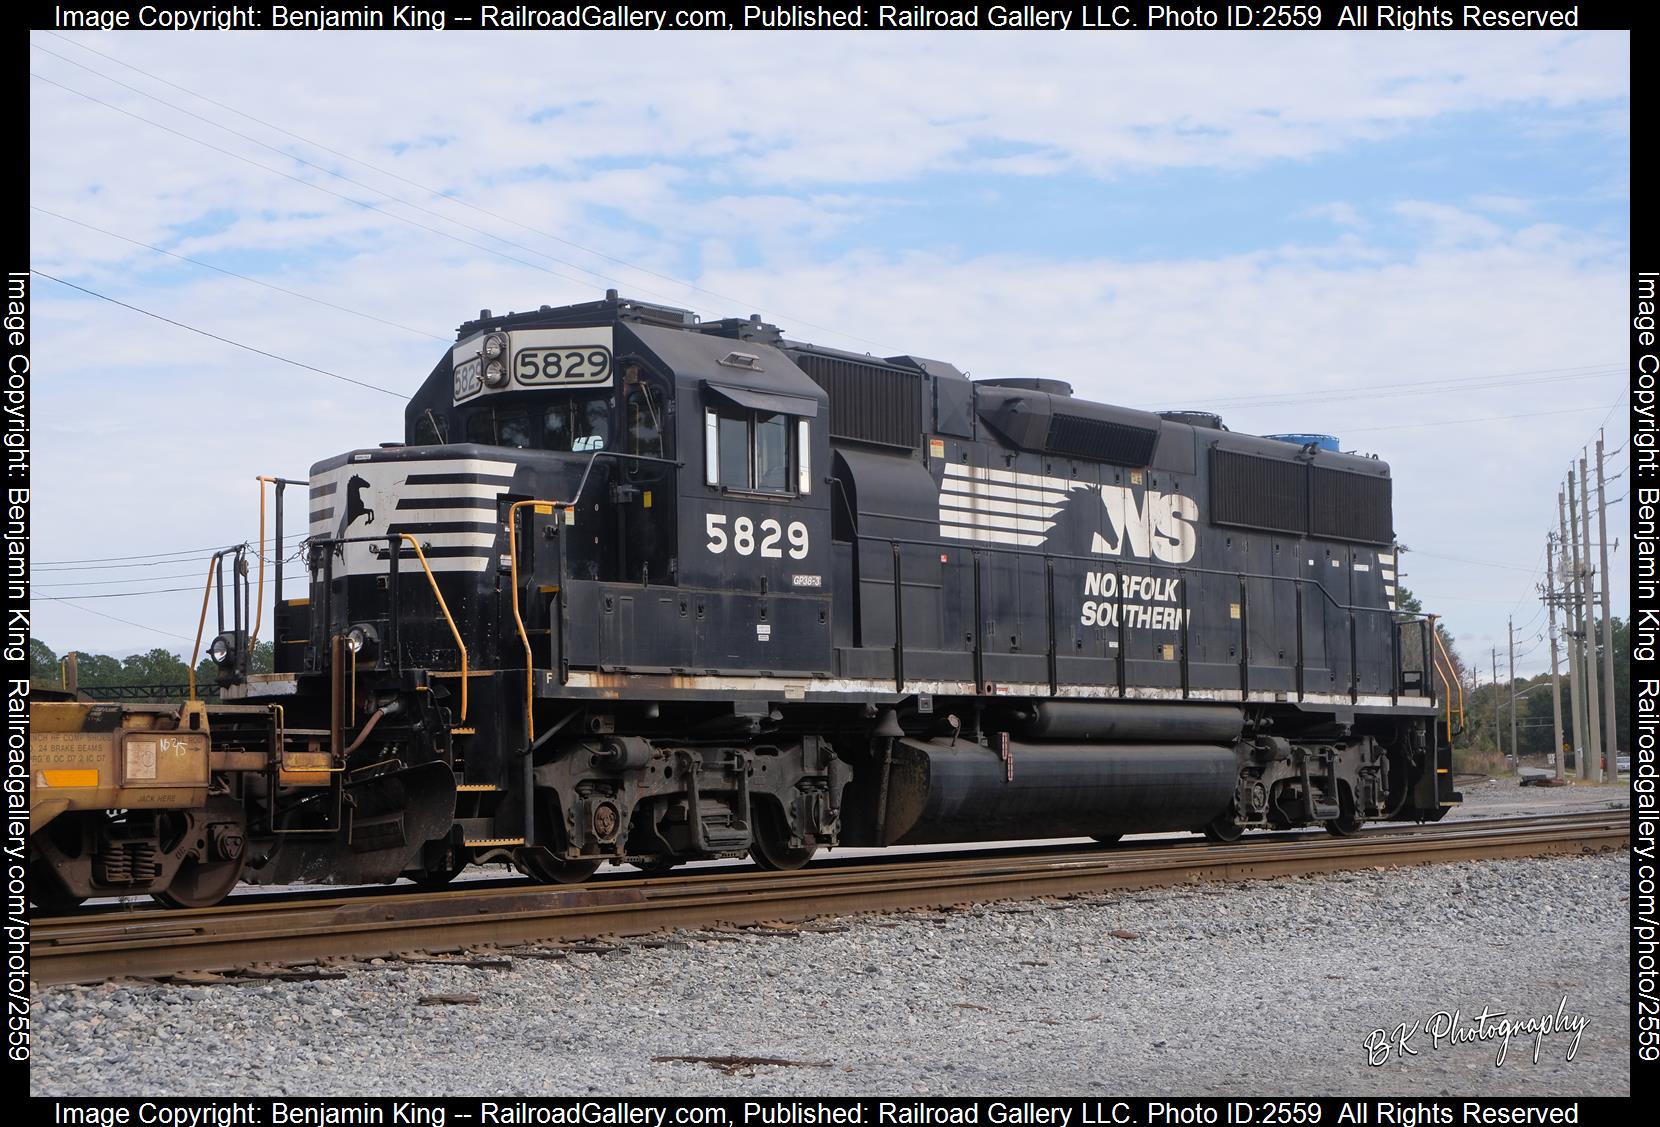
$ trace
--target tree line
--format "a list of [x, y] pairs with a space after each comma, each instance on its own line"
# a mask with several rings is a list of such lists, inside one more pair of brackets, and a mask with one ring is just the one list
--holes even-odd
[[[1549, 671], [1530, 678], [1481, 682], [1479, 665], [1473, 666], [1460, 655], [1454, 638], [1438, 620], [1437, 631], [1464, 688], [1464, 727], [1454, 742], [1455, 756], [1465, 763], [1518, 750], [1521, 757], [1543, 757], [1553, 750], [1554, 737], [1553, 698]], [[1613, 615], [1610, 622], [1613, 650], [1617, 751], [1628, 751], [1631, 746], [1629, 621]], [[1563, 738], [1571, 747], [1573, 727], [1573, 700], [1569, 687], [1566, 649], [1562, 650], [1559, 667]], [[1422, 614], [1422, 603], [1405, 588], [1400, 589], [1399, 607], [1403, 612]], [[1515, 695], [1517, 749], [1511, 749], [1510, 695]], [[1602, 633], [1599, 627], [1595, 651], [1599, 680], [1602, 672]], [[1602, 734], [1602, 688], [1599, 682], [1596, 718]]]
[[[179, 656], [163, 648], [159, 647], [123, 658], [76, 650], [76, 677], [79, 687], [96, 695], [96, 689], [140, 686], [181, 685], [188, 683], [191, 668]], [[60, 655], [42, 640], [31, 636], [29, 644], [31, 682], [36, 686], [53, 688], [62, 687], [64, 675], [64, 659], [69, 650]], [[217, 667], [211, 659], [204, 657], [196, 667], [198, 690], [203, 697], [217, 696]], [[273, 646], [268, 641], [256, 643], [250, 671], [269, 674], [273, 668]]]

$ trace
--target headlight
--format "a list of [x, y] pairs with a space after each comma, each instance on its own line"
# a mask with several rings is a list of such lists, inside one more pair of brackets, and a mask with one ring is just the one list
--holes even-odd
[[378, 660], [380, 639], [375, 623], [364, 622], [351, 625], [344, 635], [345, 646], [352, 655], [362, 655], [363, 660], [369, 661]]
[[225, 638], [221, 636], [214, 639], [210, 645], [208, 651], [209, 656], [217, 663], [223, 663], [230, 653], [230, 647]]
[[500, 359], [488, 361], [484, 369], [483, 382], [489, 387], [500, 387], [505, 385], [507, 381], [507, 375], [504, 364]]
[[504, 334], [493, 334], [485, 338], [482, 348], [483, 354], [487, 361], [503, 358], [507, 350], [507, 340]]

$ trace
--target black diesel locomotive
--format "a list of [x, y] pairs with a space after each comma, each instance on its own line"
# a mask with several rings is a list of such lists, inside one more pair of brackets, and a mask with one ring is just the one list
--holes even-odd
[[820, 848], [1191, 830], [1229, 841], [1249, 828], [1317, 825], [1348, 834], [1364, 820], [1436, 820], [1454, 801], [1429, 623], [1397, 610], [1390, 474], [1384, 462], [1230, 432], [1211, 415], [1151, 413], [1078, 400], [1062, 378], [970, 380], [950, 364], [906, 355], [879, 359], [796, 342], [756, 317], [715, 321], [610, 294], [599, 302], [470, 320], [407, 406], [405, 442], [345, 453], [312, 467], [305, 596], [277, 587], [275, 674], [246, 673], [249, 622], [241, 611], [212, 648], [233, 705], [210, 708], [218, 817], [235, 821], [232, 847], [184, 846], [176, 868], [196, 876], [191, 903], [251, 882], [445, 880], [470, 863], [506, 862], [543, 881], [579, 881], [607, 861], [659, 872], [690, 859], [750, 855], [765, 868], [799, 867]]

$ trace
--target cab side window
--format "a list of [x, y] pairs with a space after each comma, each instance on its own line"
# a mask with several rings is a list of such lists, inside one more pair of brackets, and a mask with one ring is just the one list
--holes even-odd
[[808, 419], [786, 414], [728, 409], [707, 409], [705, 426], [706, 448], [706, 483], [737, 491], [789, 494], [811, 492]]
[[789, 417], [781, 414], [766, 416], [757, 415], [753, 420], [754, 464], [754, 487], [760, 490], [771, 492], [783, 492], [789, 489], [790, 446]]
[[413, 445], [436, 445], [448, 443], [448, 432], [447, 419], [438, 416], [429, 408], [415, 423]]

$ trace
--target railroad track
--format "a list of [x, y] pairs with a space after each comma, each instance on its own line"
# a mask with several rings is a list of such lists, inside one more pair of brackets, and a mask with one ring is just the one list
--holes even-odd
[[861, 859], [789, 872], [730, 870], [646, 879], [621, 878], [575, 887], [497, 883], [391, 896], [249, 898], [201, 910], [115, 910], [32, 921], [30, 978], [39, 985], [228, 970], [263, 964], [304, 965], [321, 961], [646, 934], [678, 927], [743, 924], [1190, 883], [1251, 879], [1475, 859], [1600, 852], [1629, 845], [1629, 813], [1612, 812], [1370, 829], [1356, 838], [1250, 839], [1229, 845], [1170, 842], [1133, 846], [912, 857], [899, 864]]

